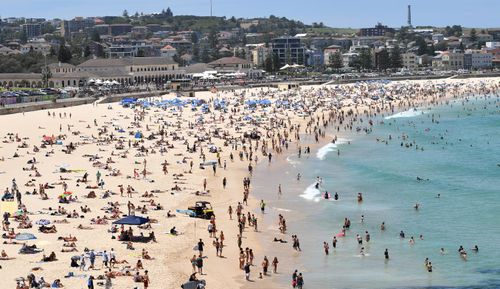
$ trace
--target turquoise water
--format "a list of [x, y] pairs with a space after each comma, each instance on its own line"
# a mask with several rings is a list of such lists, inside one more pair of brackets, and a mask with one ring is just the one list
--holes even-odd
[[[280, 250], [269, 249], [269, 255], [281, 257], [286, 267], [298, 269], [305, 273], [306, 288], [408, 288], [412, 287], [439, 288], [500, 288], [500, 101], [495, 96], [454, 103], [402, 114], [403, 118], [379, 119], [371, 134], [360, 133], [349, 136], [350, 143], [339, 144], [336, 148], [323, 148], [319, 155], [314, 153], [300, 158], [290, 149], [289, 165], [278, 167], [263, 167], [258, 173], [255, 187], [257, 196], [267, 200], [271, 211], [265, 217], [265, 225], [270, 231], [263, 238], [279, 237], [275, 223], [279, 212], [287, 219], [290, 234], [298, 234], [303, 252], [295, 254], [290, 244], [270, 245], [281, 246]], [[338, 191], [340, 201], [324, 200], [312, 186], [317, 176], [323, 177], [323, 187], [332, 194]], [[336, 250], [331, 247], [332, 237], [340, 231], [345, 216], [353, 223], [345, 238], [340, 238]], [[367, 255], [362, 258], [359, 254], [360, 247], [355, 240], [356, 234], [364, 235], [369, 230], [371, 241], [363, 244]], [[460, 244], [468, 251], [468, 260], [464, 261], [457, 252]], [[434, 272], [428, 273], [423, 265], [426, 257], [433, 263]], [[330, 242], [330, 255], [326, 257], [323, 251], [323, 241]], [[281, 200], [277, 199], [277, 184], [282, 183], [284, 194]], [[358, 192], [363, 192], [364, 201], [360, 204], [355, 200]], [[385, 262], [383, 252], [387, 247], [391, 260]], [[288, 272], [283, 272], [282, 281], [289, 285]], [[406, 240], [399, 239], [400, 229], [406, 233]], [[380, 222], [386, 222], [386, 231], [380, 231]], [[477, 244], [480, 252], [476, 253], [469, 249]], [[412, 235], [417, 242], [411, 246], [408, 240]], [[298, 172], [303, 176], [299, 182], [295, 178]], [[414, 210], [415, 202], [420, 204], [420, 210]], [[430, 180], [418, 181], [417, 176]], [[440, 248], [445, 248], [445, 254], [440, 254]], [[403, 134], [407, 136], [407, 140], [400, 139]], [[412, 142], [412, 146], [407, 148], [405, 144]], [[361, 214], [365, 220], [361, 224]]]

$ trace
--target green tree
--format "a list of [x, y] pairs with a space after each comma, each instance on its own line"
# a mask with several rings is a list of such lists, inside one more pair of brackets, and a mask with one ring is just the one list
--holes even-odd
[[399, 46], [396, 45], [391, 52], [390, 57], [390, 67], [394, 69], [401, 68], [402, 66], [402, 58]]
[[340, 51], [337, 52], [329, 55], [329, 62], [331, 67], [337, 71], [343, 67], [342, 58]]
[[201, 62], [206, 63], [208, 63], [210, 61], [210, 57], [208, 48], [207, 47], [203, 47], [200, 58]]
[[274, 72], [279, 71], [280, 67], [280, 63], [279, 58], [277, 53], [273, 53], [272, 55], [272, 59], [273, 69]]
[[198, 44], [194, 44], [193, 49], [193, 60], [196, 62], [200, 61], [200, 49]]
[[472, 42], [476, 42], [478, 40], [477, 33], [477, 32], [475, 28], [472, 28], [470, 32], [470, 39]]
[[84, 57], [86, 58], [90, 56], [91, 54], [91, 50], [89, 45], [86, 45], [84, 51]]
[[166, 12], [165, 15], [168, 19], [169, 18], [173, 17], [173, 13], [170, 8], [171, 7], [168, 7]]
[[378, 58], [377, 69], [380, 71], [386, 71], [390, 66], [390, 56], [387, 50], [388, 49], [382, 49], [378, 54]]
[[211, 49], [216, 49], [218, 45], [218, 33], [216, 29], [212, 29], [209, 34], [208, 37], [208, 41]]
[[128, 19], [129, 17], [128, 11], [125, 9], [122, 14], [122, 17]]
[[42, 77], [43, 87], [47, 88], [49, 86], [49, 82], [52, 77], [52, 74], [48, 66], [45, 66], [42, 72]]
[[264, 63], [264, 67], [267, 73], [268, 72], [273, 72], [273, 60], [271, 56], [272, 55], [267, 55], [267, 56]]
[[417, 54], [420, 55], [426, 54], [428, 51], [428, 47], [426, 42], [424, 38], [420, 37], [419, 36], [416, 40], [416, 45], [418, 48]]
[[57, 53], [55, 48], [52, 46], [51, 47], [49, 53], [50, 56], [56, 56]]
[[438, 45], [435, 46], [435, 50], [440, 51], [446, 51], [448, 47], [448, 42], [446, 41], [442, 41], [436, 44]]
[[59, 48], [58, 55], [58, 61], [62, 62], [63, 63], [69, 63], [72, 57], [71, 51], [65, 45], [61, 44]]
[[91, 40], [95, 42], [99, 42], [99, 43], [101, 42], [101, 38], [99, 32], [97, 30], [93, 30], [91, 36]]
[[371, 53], [369, 49], [363, 49], [359, 55], [360, 67], [364, 69], [371, 69], [372, 67], [372, 62]]
[[198, 37], [197, 33], [196, 32], [192, 32], [191, 35], [191, 41], [193, 44], [197, 44], [199, 40]]

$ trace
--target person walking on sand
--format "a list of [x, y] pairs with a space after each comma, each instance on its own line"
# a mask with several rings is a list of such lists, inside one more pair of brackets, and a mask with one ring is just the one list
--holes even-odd
[[228, 213], [230, 218], [231, 221], [232, 219], [233, 210], [231, 204], [228, 209]]
[[200, 256], [202, 256], [204, 247], [204, 243], [201, 238], [200, 240], [199, 238], [199, 241], [197, 245], [197, 248], [199, 252]]
[[278, 265], [279, 262], [277, 257], [274, 257], [273, 262], [272, 260], [273, 269], [273, 273], [277, 274], [275, 273], [277, 273], [277, 269]]
[[267, 256], [264, 256], [264, 259], [262, 263], [263, 273], [264, 276], [268, 276], [267, 275], [269, 264], [269, 259], [268, 261]]
[[246, 263], [244, 267], [245, 277], [246, 281], [250, 281], [250, 272], [251, 272], [250, 268], [250, 264], [248, 263]]

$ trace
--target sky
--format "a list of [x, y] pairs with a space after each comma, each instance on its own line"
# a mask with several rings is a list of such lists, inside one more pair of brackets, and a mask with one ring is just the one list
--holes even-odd
[[[271, 15], [299, 20], [307, 24], [314, 22], [322, 22], [329, 27], [349, 27], [353, 28], [372, 27], [378, 22], [394, 27], [406, 26], [407, 18], [407, 5], [412, 4], [412, 20], [414, 26], [423, 25], [442, 26], [457, 24], [467, 27], [485, 28], [492, 27], [500, 27], [500, 0], [343, 0], [213, 0], [213, 16], [240, 17], [248, 18], [255, 17], [267, 17]], [[125, 8], [131, 15], [137, 11], [146, 13], [157, 12], [170, 7], [175, 15], [210, 15], [210, 0], [0, 0], [0, 17], [37, 17], [50, 19], [55, 18], [70, 19], [77, 16], [94, 16], [121, 15]]]

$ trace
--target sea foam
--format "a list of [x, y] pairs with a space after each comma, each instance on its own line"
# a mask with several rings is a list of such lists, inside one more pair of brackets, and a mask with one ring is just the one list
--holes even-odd
[[318, 159], [323, 160], [325, 159], [328, 153], [336, 151], [338, 147], [338, 145], [340, 145], [348, 143], [350, 140], [348, 139], [338, 138], [336, 142], [337, 143], [329, 143], [326, 145], [322, 147], [317, 151], [316, 156]]
[[316, 184], [315, 182], [308, 187], [307, 186], [306, 190], [299, 196], [305, 199], [310, 201], [319, 202], [321, 199], [321, 191], [315, 188]]
[[411, 110], [400, 112], [390, 116], [385, 117], [384, 119], [387, 120], [397, 118], [404, 118], [415, 117], [424, 114], [424, 112], [419, 110], [411, 109]]

